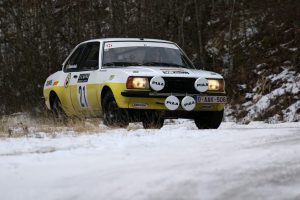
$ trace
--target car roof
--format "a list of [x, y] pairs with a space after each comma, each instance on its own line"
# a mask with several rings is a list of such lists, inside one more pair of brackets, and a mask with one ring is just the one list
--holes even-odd
[[169, 43], [173, 43], [173, 44], [175, 43], [170, 41], [157, 39], [143, 38], [100, 38], [98, 39], [93, 39], [82, 42], [81, 45], [82, 43], [93, 42], [105, 42], [122, 41], [137, 41], [154, 42], [158, 42]]

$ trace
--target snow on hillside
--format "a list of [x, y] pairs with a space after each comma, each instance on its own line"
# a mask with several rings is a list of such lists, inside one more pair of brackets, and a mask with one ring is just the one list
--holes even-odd
[[[245, 94], [245, 101], [242, 105], [237, 105], [237, 109], [232, 109], [232, 107], [228, 105], [228, 110], [226, 111], [227, 119], [234, 121], [239, 121], [247, 123], [254, 120], [260, 120], [264, 119], [267, 123], [290, 122], [295, 122], [300, 121], [300, 74], [291, 68], [283, 66], [278, 74], [274, 74], [266, 75], [270, 72], [266, 68], [266, 64], [260, 64], [254, 71], [257, 75], [261, 77], [257, 82], [255, 87], [252, 90], [252, 91]], [[237, 120], [232, 114], [241, 113], [245, 113], [243, 117]], [[246, 83], [243, 87], [243, 89], [246, 89]]]
[[[254, 95], [253, 100], [257, 102], [256, 103], [246, 108], [249, 112], [247, 116], [248, 118], [252, 119], [256, 117], [263, 112], [268, 108], [276, 105], [276, 98], [277, 98], [284, 95], [295, 95], [296, 98], [299, 93], [300, 83], [300, 74], [294, 75], [297, 73], [294, 71], [289, 71], [289, 69], [285, 68], [284, 68], [282, 72], [278, 74], [273, 74], [267, 77], [267, 79], [271, 80], [271, 84], [279, 81], [283, 84], [279, 84], [279, 86], [275, 89], [269, 93], [265, 95]], [[296, 116], [295, 113], [299, 107], [295, 107], [295, 109], [291, 111], [291, 115], [286, 116], [281, 120], [286, 121], [292, 121], [299, 120], [300, 115]], [[295, 104], [291, 105], [299, 105], [300, 101], [299, 99]], [[257, 88], [253, 88], [253, 92], [256, 92]], [[287, 113], [283, 111], [283, 115]], [[272, 106], [272, 101], [273, 101], [273, 105]], [[248, 103], [246, 101], [246, 103], [244, 105]]]
[[126, 129], [109, 129], [100, 123], [98, 131], [79, 134], [69, 130], [62, 131], [53, 135], [41, 132], [37, 133], [31, 132], [29, 137], [9, 138], [0, 138], [0, 196], [1, 200], [58, 199], [123, 199], [164, 199], [186, 199], [190, 200], [197, 199], [300, 199], [300, 159], [299, 155], [300, 147], [300, 123], [266, 124], [262, 122], [253, 122], [247, 125], [241, 125], [230, 122], [224, 122], [218, 130], [198, 130], [191, 120], [178, 120], [176, 121], [167, 121], [164, 127], [160, 130], [143, 130], [141, 124], [132, 124]]

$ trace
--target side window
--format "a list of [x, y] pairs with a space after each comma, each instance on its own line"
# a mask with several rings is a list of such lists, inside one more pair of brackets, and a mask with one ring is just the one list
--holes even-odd
[[82, 55], [79, 60], [78, 65], [79, 70], [93, 70], [98, 69], [99, 63], [99, 53], [100, 43], [98, 42], [90, 42], [92, 43], [88, 43], [83, 51]]
[[66, 72], [78, 71], [78, 63], [82, 55], [82, 53], [86, 45], [84, 44], [80, 46], [79, 46], [73, 53], [67, 61], [65, 65], [64, 70]]

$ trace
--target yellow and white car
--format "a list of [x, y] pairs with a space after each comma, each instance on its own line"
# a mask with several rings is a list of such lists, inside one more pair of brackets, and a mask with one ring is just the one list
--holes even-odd
[[61, 70], [49, 76], [44, 84], [44, 96], [47, 107], [55, 113], [57, 117], [68, 116], [95, 117], [102, 116], [105, 124], [109, 126], [127, 126], [129, 122], [143, 122], [144, 128], [162, 128], [164, 119], [179, 118], [185, 118], [194, 119], [198, 129], [209, 128], [218, 128], [223, 118], [224, 104], [226, 103], [225, 86], [223, 77], [217, 73], [196, 69], [192, 63], [181, 49], [173, 42], [163, 40], [126, 38], [108, 39], [97, 39], [86, 41], [77, 45], [63, 63]]

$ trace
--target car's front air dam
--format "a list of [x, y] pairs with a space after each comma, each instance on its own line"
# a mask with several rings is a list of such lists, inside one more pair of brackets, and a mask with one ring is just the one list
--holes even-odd
[[[130, 109], [150, 110], [168, 110], [165, 105], [165, 101], [166, 97], [160, 97], [153, 97], [152, 98], [146, 97], [134, 97], [126, 98], [126, 102], [127, 106], [126, 107]], [[220, 111], [224, 109], [224, 104], [218, 103], [196, 103], [195, 107], [192, 111]], [[185, 111], [180, 104], [179, 107], [174, 111], [178, 111], [191, 112], [191, 111]], [[182, 99], [186, 96], [181, 96], [177, 98], [182, 102]]]

